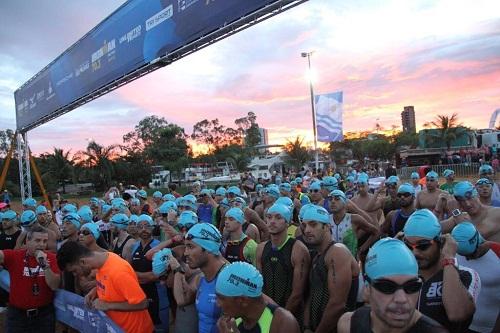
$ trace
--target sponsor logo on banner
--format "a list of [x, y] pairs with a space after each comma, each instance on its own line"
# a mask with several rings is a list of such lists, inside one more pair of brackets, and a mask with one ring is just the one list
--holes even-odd
[[161, 23], [170, 18], [173, 16], [173, 5], [171, 4], [147, 20], [146, 21], [146, 31], [148, 31], [152, 29]]
[[183, 11], [199, 1], [200, 0], [178, 0], [178, 8], [179, 12]]

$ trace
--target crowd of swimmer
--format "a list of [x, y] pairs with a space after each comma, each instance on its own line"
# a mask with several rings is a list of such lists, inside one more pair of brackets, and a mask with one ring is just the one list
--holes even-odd
[[[442, 176], [446, 181], [439, 187], [439, 174], [431, 170], [422, 178], [415, 172], [408, 183], [404, 183], [396, 176], [389, 176], [380, 187], [370, 191], [368, 175], [361, 172], [344, 175], [313, 177], [306, 183], [299, 177], [284, 178], [278, 184], [256, 185], [254, 193], [247, 193], [239, 186], [202, 188], [197, 183], [189, 194], [155, 192], [150, 199], [145, 189], [113, 199], [91, 198], [88, 204], [78, 208], [74, 203], [63, 203], [54, 214], [31, 198], [24, 201], [21, 216], [4, 204], [0, 213], [4, 231], [15, 227], [19, 221], [23, 231], [17, 239], [16, 247], [22, 246], [27, 230], [36, 225], [49, 229], [48, 250], [56, 251], [67, 241], [78, 241], [92, 251], [112, 251], [130, 263], [150, 303], [149, 313], [156, 327], [167, 329], [172, 322], [176, 332], [403, 332], [493, 332], [499, 330], [500, 280], [499, 249], [500, 229], [500, 192], [490, 165], [482, 165], [476, 183], [455, 180], [453, 170], [446, 170]], [[85, 271], [77, 275], [63, 274], [63, 288], [85, 296], [95, 285], [95, 272]]]

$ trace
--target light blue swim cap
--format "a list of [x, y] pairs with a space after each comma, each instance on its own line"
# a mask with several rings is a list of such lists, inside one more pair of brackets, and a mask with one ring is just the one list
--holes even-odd
[[233, 194], [237, 196], [241, 196], [241, 192], [240, 188], [239, 188], [236, 186], [231, 186], [227, 189], [226, 193], [227, 195], [229, 194]]
[[161, 191], [155, 191], [153, 194], [153, 198], [157, 198], [156, 199], [162, 198], [163, 195]]
[[98, 225], [92, 222], [91, 223], [87, 223], [83, 225], [82, 225], [80, 230], [85, 229], [89, 230], [91, 233], [93, 237], [93, 238], [97, 240], [100, 236], [100, 233]]
[[180, 215], [178, 220], [177, 225], [179, 229], [184, 228], [190, 229], [193, 225], [197, 224], [199, 220], [197, 215], [195, 212], [191, 211], [183, 211]]
[[187, 206], [194, 210], [198, 209], [197, 208], [197, 200], [195, 196], [191, 194], [189, 194], [184, 196], [183, 196], [180, 202], [181, 203], [176, 205], [179, 206]]
[[145, 221], [146, 222], [150, 225], [148, 226], [154, 226], [154, 222], [150, 215], [144, 214], [140, 214], [142, 215], [138, 216], [137, 223], [138, 225], [141, 222]]
[[110, 221], [113, 225], [119, 229], [126, 229], [129, 223], [129, 218], [126, 214], [120, 213], [116, 213], [118, 214], [114, 214], [111, 218]]
[[330, 198], [331, 197], [338, 197], [345, 203], [347, 202], [347, 198], [344, 192], [340, 190], [335, 190], [329, 193]]
[[231, 199], [230, 203], [232, 204], [232, 203], [236, 202], [240, 203], [243, 208], [245, 208], [247, 205], [246, 200], [241, 197], [236, 197], [232, 199]]
[[364, 174], [360, 174], [358, 177], [357, 182], [359, 184], [366, 184], [364, 185], [368, 184], [369, 180], [369, 179], [368, 175]]
[[121, 198], [116, 198], [111, 201], [111, 205], [113, 210], [117, 210], [121, 213], [125, 213], [128, 207], [127, 208], [127, 203]]
[[226, 212], [225, 217], [230, 217], [237, 221], [238, 223], [243, 224], [244, 224], [245, 220], [243, 211], [239, 208], [238, 207], [234, 207], [232, 208], [231, 208]]
[[297, 177], [294, 179], [297, 184], [302, 184], [302, 178], [301, 177]]
[[32, 207], [36, 207], [37, 204], [35, 199], [31, 198], [28, 198], [23, 201], [23, 206]]
[[480, 175], [482, 174], [489, 173], [493, 173], [494, 170], [493, 170], [492, 166], [487, 164], [482, 164], [484, 165], [481, 165], [479, 169], [479, 173]]
[[308, 207], [304, 212], [302, 219], [303, 222], [308, 221], [313, 221], [325, 224], [330, 224], [330, 217], [328, 211], [324, 208], [320, 206], [314, 206], [312, 207]]
[[263, 278], [259, 271], [252, 265], [245, 262], [237, 261], [223, 268], [218, 277], [216, 283], [216, 293], [223, 296], [230, 297], [250, 297], [254, 298], [262, 295]]
[[62, 220], [63, 224], [65, 222], [69, 222], [73, 224], [77, 229], [80, 229], [81, 224], [80, 220], [80, 216], [76, 213], [70, 213], [64, 216], [63, 216]]
[[434, 180], [438, 180], [439, 179], [439, 175], [434, 171], [430, 171], [426, 174], [426, 178]]
[[36, 211], [35, 211], [37, 215], [44, 214], [48, 212], [47, 208], [43, 205], [39, 205], [36, 209]]
[[310, 203], [303, 205], [299, 211], [298, 217], [299, 217], [300, 222], [302, 222], [304, 214], [305, 214], [306, 210], [307, 210], [311, 208], [321, 207], [314, 204]]
[[99, 205], [100, 203], [100, 202], [99, 198], [95, 197], [93, 197], [89, 199], [89, 203], [92, 204]]
[[311, 204], [309, 203], [311, 203], [310, 199], [308, 195], [304, 194], [305, 195], [302, 195], [300, 199], [301, 205]]
[[132, 223], [137, 224], [139, 216], [135, 214], [131, 214], [129, 218], [129, 224]]
[[448, 178], [446, 177], [453, 176], [455, 174], [453, 170], [449, 169], [445, 169], [447, 170], [444, 170], [443, 175], [443, 177]]
[[397, 184], [399, 182], [399, 178], [396, 176], [393, 175], [386, 179], [385, 184]]
[[279, 214], [287, 223], [291, 223], [292, 211], [287, 206], [280, 204], [274, 204], [268, 209], [267, 214]]
[[481, 244], [485, 241], [473, 224], [470, 222], [461, 222], [453, 228], [451, 234], [457, 243], [458, 247], [457, 249], [457, 253], [463, 256], [467, 256], [473, 254]]
[[291, 192], [291, 184], [287, 182], [283, 183], [282, 182], [279, 186], [279, 188], [280, 190], [288, 193]]
[[415, 191], [414, 187], [410, 184], [409, 183], [405, 183], [401, 185], [400, 185], [397, 192], [398, 194], [403, 193], [409, 193], [413, 195], [415, 195]]
[[376, 242], [370, 249], [367, 256], [365, 264], [365, 274], [372, 280], [378, 279], [391, 276], [402, 275], [418, 276], [418, 265], [414, 255], [403, 242], [397, 239], [386, 237]]
[[142, 198], [143, 199], [147, 199], [147, 192], [144, 190], [140, 190], [136, 192], [136, 197]]
[[167, 213], [171, 210], [173, 210], [177, 212], [177, 206], [174, 201], [165, 201], [160, 205], [159, 210], [160, 214], [169, 214]]
[[441, 235], [441, 226], [437, 218], [430, 210], [426, 209], [420, 209], [411, 214], [406, 223], [403, 230], [405, 237], [420, 237], [428, 239], [435, 239]]
[[8, 211], [3, 212], [2, 219], [9, 220], [17, 220], [17, 213], [15, 211], [11, 210], [6, 210]]
[[[323, 187], [330, 191], [334, 190], [338, 188], [338, 182], [337, 177], [327, 176], [325, 177], [324, 177], [321, 183]], [[339, 178], [340, 180], [340, 176], [339, 174]]]
[[110, 211], [112, 207], [110, 205], [104, 204], [101, 209], [102, 210], [102, 214], [105, 215]]
[[77, 207], [75, 205], [71, 204], [65, 204], [61, 210], [63, 214], [73, 213], [77, 213]]
[[272, 196], [277, 199], [278, 198], [280, 197], [280, 191], [278, 186], [273, 184], [269, 185], [265, 188], [265, 193], [270, 194], [268, 195]]
[[320, 190], [321, 188], [321, 182], [319, 181], [315, 181], [310, 184], [308, 189], [309, 191], [314, 190]]
[[290, 208], [289, 209], [293, 211], [294, 207], [294, 204], [291, 198], [287, 197], [279, 197], [275, 202], [275, 204], [281, 204], [286, 206]]
[[220, 196], [226, 196], [227, 191], [226, 190], [225, 188], [221, 186], [222, 187], [217, 188], [216, 192], [215, 190], [215, 195]]
[[84, 223], [88, 223], [93, 222], [93, 215], [92, 211], [90, 207], [86, 205], [82, 206], [81, 206], [77, 213], [83, 221]]
[[455, 184], [453, 191], [453, 195], [456, 197], [467, 198], [473, 198], [478, 196], [478, 193], [475, 187], [470, 182], [466, 181], [462, 181]]
[[205, 189], [207, 188], [203, 189], [200, 191], [200, 195], [204, 195], [211, 196], [211, 192], [210, 189]]
[[353, 183], [354, 181], [354, 177], [352, 176], [348, 176], [347, 178], [346, 176], [346, 181], [349, 182]]
[[35, 212], [34, 212], [31, 210], [27, 210], [23, 212], [21, 216], [21, 225], [24, 227], [28, 227], [35, 223], [37, 219]]
[[131, 198], [130, 201], [130, 205], [133, 206], [140, 206], [140, 200], [137, 198]]
[[225, 208], [230, 208], [230, 206], [229, 202], [227, 198], [225, 198], [221, 201], [220, 205]]
[[172, 252], [169, 248], [164, 248], [153, 255], [152, 266], [152, 271], [154, 275], [158, 277], [161, 276], [167, 272], [169, 263], [168, 259], [171, 254], [172, 256]]
[[418, 173], [419, 172], [412, 172], [411, 175], [411, 179], [420, 179], [420, 177]]
[[216, 227], [211, 224], [207, 223], [197, 223], [189, 230], [185, 236], [186, 240], [190, 240], [197, 245], [209, 252], [215, 255], [220, 255], [220, 249], [222, 237], [219, 231]]
[[169, 193], [167, 194], [165, 194], [162, 198], [162, 200], [166, 202], [171, 201], [173, 201], [171, 202], [175, 201], [175, 196]]

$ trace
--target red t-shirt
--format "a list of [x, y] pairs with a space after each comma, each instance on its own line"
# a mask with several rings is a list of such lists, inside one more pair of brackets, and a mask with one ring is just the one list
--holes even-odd
[[[27, 259], [28, 267], [25, 266], [26, 249], [20, 250], [3, 250], [4, 256], [4, 267], [9, 271], [10, 277], [10, 286], [9, 303], [13, 306], [22, 309], [29, 309], [46, 306], [53, 302], [54, 293], [46, 283], [44, 272], [39, 267], [34, 257], [30, 256]], [[57, 274], [61, 273], [57, 264], [55, 253], [47, 252], [47, 261], [52, 271]], [[33, 295], [33, 286], [36, 282], [39, 287], [39, 293], [37, 296]], [[28, 272], [31, 271], [31, 276]]]
[[496, 242], [490, 242], [490, 249], [495, 252], [498, 257], [500, 258], [500, 243]]

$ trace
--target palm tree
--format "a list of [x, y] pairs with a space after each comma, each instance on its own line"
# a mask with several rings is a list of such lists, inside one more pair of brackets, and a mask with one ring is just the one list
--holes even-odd
[[305, 164], [311, 159], [311, 155], [307, 148], [303, 144], [304, 139], [297, 136], [294, 141], [287, 140], [287, 142], [284, 147], [284, 151], [285, 151], [287, 155], [285, 159], [286, 164], [291, 165], [297, 172]]
[[448, 150], [449, 150], [453, 141], [462, 136], [467, 134], [467, 128], [465, 127], [459, 122], [457, 113], [453, 113], [451, 117], [443, 115], [437, 115], [435, 120], [424, 124], [424, 127], [428, 127], [432, 126], [438, 130], [438, 134], [433, 134], [428, 131], [429, 137], [428, 135], [429, 141], [436, 143], [440, 143], [444, 142]]
[[70, 155], [71, 151], [64, 152], [64, 149], [54, 148], [53, 154], [47, 154], [47, 160], [49, 165], [49, 169], [48, 173], [52, 174], [53, 177], [62, 185], [63, 193], [65, 193], [65, 183], [67, 179], [71, 176], [74, 162], [70, 159]]
[[90, 171], [92, 179], [97, 186], [102, 188], [106, 188], [110, 185], [113, 173], [114, 174], [113, 159], [116, 158], [118, 145], [111, 145], [106, 147], [99, 144], [94, 141], [90, 141], [85, 151], [79, 151], [76, 155], [78, 162], [77, 164]]

